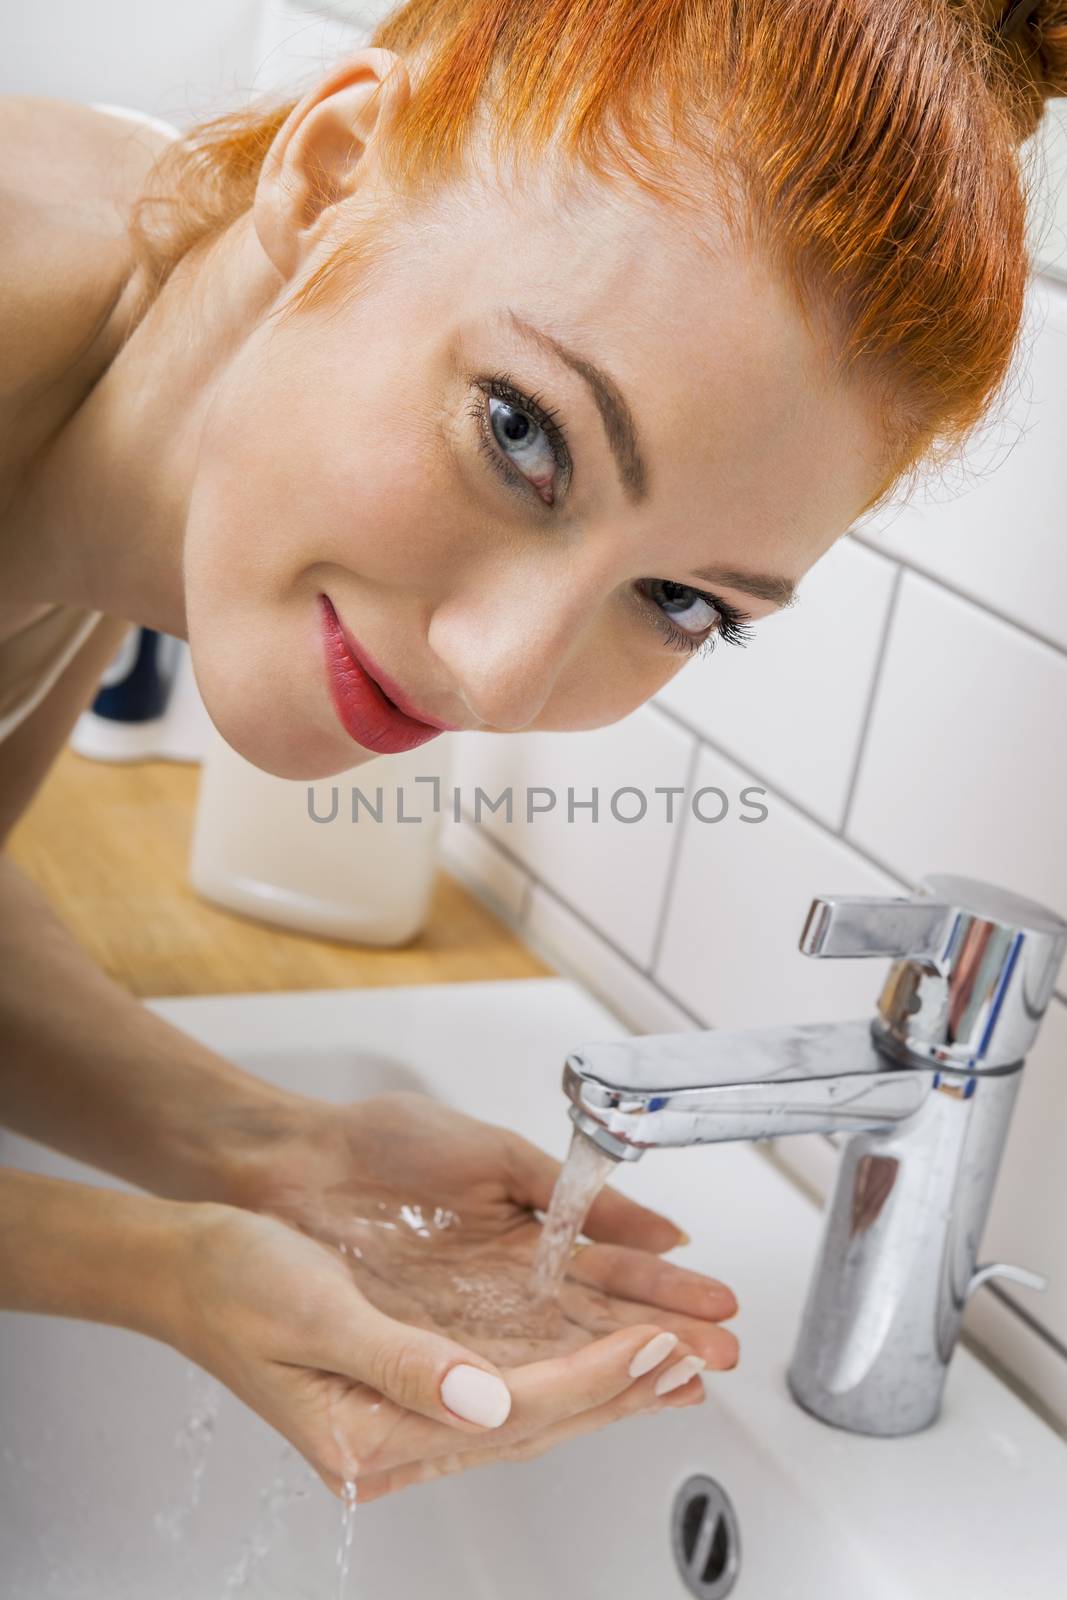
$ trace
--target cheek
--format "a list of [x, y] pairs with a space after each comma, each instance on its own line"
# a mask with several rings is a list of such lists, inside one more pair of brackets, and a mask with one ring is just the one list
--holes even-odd
[[391, 607], [410, 626], [411, 608], [399, 602], [415, 594], [430, 599], [456, 577], [456, 497], [442, 481], [442, 464], [427, 450], [423, 461], [371, 403], [315, 400], [325, 385], [307, 375], [294, 387], [297, 350], [265, 363], [239, 360], [226, 374], [207, 417], [185, 533], [183, 567], [188, 635], [193, 665], [208, 712], [227, 741], [250, 761], [284, 777], [331, 776], [365, 758], [339, 730], [325, 683], [316, 595], [324, 589], [356, 613], [375, 613], [377, 632], [388, 628]]
[[[651, 699], [683, 668], [689, 658], [656, 648], [654, 632], [625, 605], [618, 608], [607, 605], [602, 626], [558, 677], [548, 704], [531, 726], [531, 731], [568, 731], [591, 730], [620, 721]], [[651, 647], [642, 630], [643, 626], [653, 635]]]
[[252, 763], [283, 777], [326, 776], [353, 764], [352, 746], [341, 738], [326, 695], [315, 605], [316, 530], [330, 527], [329, 495], [318, 495], [315, 474], [306, 470], [304, 440], [279, 422], [262, 394], [253, 394], [246, 409], [236, 402], [243, 396], [219, 396], [208, 422], [190, 503], [183, 554], [186, 618], [192, 663], [208, 713], [228, 743]]
[[297, 372], [298, 348], [290, 361], [279, 355], [264, 381], [246, 382], [219, 399], [198, 468], [186, 552], [188, 583], [209, 579], [215, 602], [240, 603], [251, 594], [280, 601], [330, 573], [348, 583], [433, 588], [448, 579], [461, 538], [455, 513], [460, 502], [447, 449], [427, 419], [418, 417], [402, 393], [387, 398], [369, 386], [341, 391], [329, 371], [312, 370], [282, 386], [275, 374]]

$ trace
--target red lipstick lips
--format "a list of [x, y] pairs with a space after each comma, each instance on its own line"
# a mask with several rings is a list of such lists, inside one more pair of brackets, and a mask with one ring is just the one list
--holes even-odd
[[398, 753], [415, 748], [436, 736], [440, 731], [457, 731], [456, 727], [421, 715], [410, 705], [399, 686], [378, 668], [366, 651], [346, 632], [327, 596], [322, 593], [319, 597], [329, 687], [334, 707], [345, 730], [359, 745], [382, 754]]

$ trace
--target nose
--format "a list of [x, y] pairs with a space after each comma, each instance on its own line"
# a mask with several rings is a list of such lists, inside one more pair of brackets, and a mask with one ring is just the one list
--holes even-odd
[[523, 584], [481, 585], [436, 607], [428, 632], [429, 645], [464, 701], [472, 718], [493, 731], [516, 732], [528, 727], [544, 709], [592, 614], [598, 599], [571, 589], [561, 594], [562, 584], [531, 583], [528, 573]]

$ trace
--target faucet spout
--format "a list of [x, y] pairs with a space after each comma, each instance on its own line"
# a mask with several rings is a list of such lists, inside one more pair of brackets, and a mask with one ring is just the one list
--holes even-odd
[[1025, 1060], [1050, 1000], [1067, 945], [1067, 923], [1047, 908], [979, 880], [937, 874], [914, 896], [825, 895], [812, 903], [800, 938], [801, 951], [814, 958], [892, 957], [874, 1017], [867, 1020], [641, 1036], [586, 1044], [566, 1057], [562, 1083], [575, 1125], [616, 1160], [636, 1160], [647, 1150], [810, 1133], [846, 1133], [788, 1379], [800, 1406], [831, 1425], [878, 1436], [911, 1433], [934, 1422], [967, 1297], [990, 1276], [1018, 1269], [977, 1266], [976, 1257]]
[[616, 1160], [635, 1160], [648, 1150], [810, 1133], [844, 1133], [836, 1183], [789, 1373], [790, 1391], [801, 1406], [824, 1421], [850, 1430], [884, 1435], [912, 1432], [933, 1421], [966, 1300], [977, 1280], [975, 1256], [1021, 1072], [1021, 1064], [970, 1072], [954, 1064], [899, 1057], [876, 1020], [643, 1036], [585, 1044], [566, 1058], [563, 1085], [574, 1124]]
[[644, 1150], [806, 1133], [887, 1132], [919, 1111], [939, 1076], [935, 1068], [901, 1066], [878, 1051], [868, 1019], [851, 1022], [643, 1036], [584, 1045], [566, 1058], [562, 1083], [574, 1123], [606, 1152], [621, 1160], [635, 1160]]

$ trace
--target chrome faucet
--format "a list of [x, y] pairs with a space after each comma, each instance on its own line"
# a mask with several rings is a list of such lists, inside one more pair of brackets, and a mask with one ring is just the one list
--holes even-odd
[[886, 1436], [916, 1432], [935, 1421], [967, 1297], [995, 1275], [1043, 1289], [1040, 1276], [1000, 1263], [978, 1267], [977, 1255], [1024, 1063], [1053, 992], [1067, 944], [1067, 922], [1044, 907], [981, 881], [939, 874], [925, 879], [913, 897], [835, 896], [813, 900], [799, 941], [802, 952], [813, 957], [895, 957], [871, 1020], [655, 1035], [586, 1044], [567, 1057], [562, 1081], [575, 1125], [616, 1160], [634, 1160], [650, 1149], [816, 1132], [847, 1134], [787, 1381], [794, 1399], [817, 1418], [851, 1431]]

